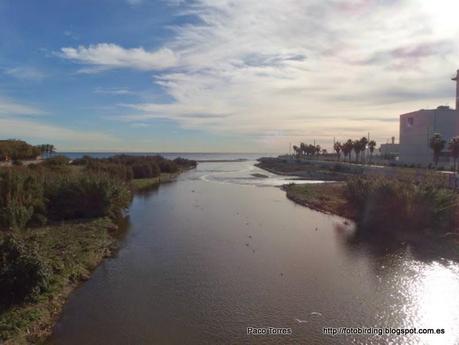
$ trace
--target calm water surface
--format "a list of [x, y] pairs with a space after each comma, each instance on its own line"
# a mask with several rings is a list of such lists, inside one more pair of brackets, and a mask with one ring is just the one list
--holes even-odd
[[[407, 246], [389, 249], [352, 242], [352, 226], [339, 217], [325, 215], [294, 204], [285, 197], [285, 193], [275, 186], [285, 183], [285, 179], [259, 170], [250, 162], [206, 163], [180, 177], [179, 181], [135, 197], [130, 209], [129, 226], [118, 254], [101, 264], [91, 278], [72, 294], [48, 344], [198, 344], [417, 344], [454, 345], [459, 343], [459, 264], [442, 258], [441, 253], [422, 254]], [[322, 334], [323, 327], [343, 327], [445, 328], [445, 335], [328, 336]], [[250, 327], [290, 327], [294, 333], [290, 336], [246, 336], [246, 329]], [[268, 178], [254, 178], [251, 173], [264, 173]]]

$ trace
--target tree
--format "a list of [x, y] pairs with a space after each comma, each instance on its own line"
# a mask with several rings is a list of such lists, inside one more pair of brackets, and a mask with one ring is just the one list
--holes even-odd
[[359, 143], [360, 151], [364, 153], [368, 143], [368, 139], [366, 137], [362, 137], [359, 141]]
[[451, 139], [448, 144], [448, 150], [449, 150], [452, 157], [453, 157], [454, 163], [454, 171], [457, 171], [457, 165], [456, 167], [457, 158], [459, 158], [459, 136], [456, 136]]
[[362, 150], [362, 142], [360, 140], [357, 140], [353, 141], [353, 149], [355, 153], [356, 157], [356, 162], [360, 161], [359, 160], [360, 153]]
[[326, 149], [322, 149], [321, 151], [322, 155], [326, 155], [327, 154], [327, 150]]
[[300, 149], [301, 155], [304, 155], [306, 152], [306, 148], [307, 148], [305, 144], [304, 143], [300, 143]]
[[298, 146], [294, 145], [293, 146], [293, 150], [295, 154], [296, 157], [298, 158], [301, 154], [301, 150]]
[[443, 139], [439, 133], [436, 133], [431, 137], [429, 145], [433, 152], [433, 160], [436, 167], [438, 164], [438, 162], [441, 152], [445, 147], [446, 141], [444, 140]]
[[336, 153], [337, 153], [338, 160], [339, 162], [340, 158], [341, 152], [343, 148], [341, 143], [339, 142], [335, 142], [333, 147]]
[[354, 145], [353, 141], [350, 139], [349, 139], [342, 145], [342, 149], [344, 157], [348, 156], [350, 162], [351, 158], [351, 153], [353, 149]]
[[321, 149], [320, 145], [316, 145], [314, 148], [314, 153], [318, 155], [320, 154], [321, 150]]
[[372, 140], [368, 142], [368, 145], [370, 153], [370, 162], [372, 159], [373, 153], [375, 149], [376, 145], [376, 142], [373, 140]]

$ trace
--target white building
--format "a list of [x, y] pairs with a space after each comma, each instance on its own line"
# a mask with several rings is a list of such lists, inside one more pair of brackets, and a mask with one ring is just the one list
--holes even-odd
[[381, 144], [379, 150], [380, 155], [384, 157], [382, 158], [389, 156], [398, 157], [399, 155], [399, 144], [397, 143], [395, 143], [395, 137], [392, 137], [391, 139], [391, 143]]
[[[456, 82], [456, 109], [452, 109], [446, 106], [439, 106], [438, 108], [426, 110], [424, 109], [413, 112], [400, 115], [400, 161], [404, 163], [427, 165], [433, 162], [433, 153], [429, 145], [430, 139], [434, 133], [438, 133], [448, 142], [453, 136], [459, 136], [459, 69], [456, 76], [452, 79]], [[445, 151], [440, 158], [440, 165], [445, 165], [449, 164], [449, 158], [445, 147]]]

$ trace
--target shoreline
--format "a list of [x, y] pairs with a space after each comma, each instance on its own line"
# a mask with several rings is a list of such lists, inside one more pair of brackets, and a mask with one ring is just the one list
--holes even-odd
[[[312, 181], [317, 180], [328, 181], [324, 183], [296, 184], [294, 183], [286, 184], [280, 187], [285, 192], [288, 199], [295, 203], [313, 210], [329, 215], [339, 216], [358, 225], [359, 220], [356, 209], [351, 206], [345, 194], [345, 179], [338, 181], [331, 181], [327, 180], [328, 175], [323, 178], [313, 178]], [[371, 242], [380, 242], [388, 241], [393, 243], [406, 244], [411, 244], [417, 247], [434, 248], [440, 248], [444, 251], [445, 255], [455, 260], [459, 260], [459, 233], [456, 228], [451, 228], [449, 232], [440, 234], [436, 234], [430, 231], [425, 232], [409, 231], [392, 233], [392, 238], [387, 238], [385, 233], [377, 233], [371, 234], [363, 232], [358, 235], [359, 239]], [[294, 170], [286, 172], [269, 166], [262, 160], [257, 166], [262, 169], [279, 175], [305, 177], [305, 171], [296, 170], [295, 168], [303, 164], [292, 164]], [[288, 163], [277, 160], [274, 163], [282, 168], [289, 167]], [[320, 165], [312, 164], [305, 169], [311, 169], [311, 166], [320, 169]], [[360, 176], [354, 173], [347, 176]], [[307, 176], [310, 171], [306, 171]], [[459, 204], [459, 195], [457, 201]], [[363, 173], [361, 176], [365, 177]]]
[[[107, 218], [96, 218], [89, 220], [76, 220], [58, 224], [51, 224], [38, 228], [34, 228], [31, 233], [29, 228], [19, 232], [19, 237], [37, 245], [47, 259], [53, 271], [53, 283], [50, 287], [49, 291], [39, 296], [37, 302], [31, 302], [11, 307], [0, 314], [0, 343], [6, 345], [18, 345], [34, 343], [43, 344], [50, 335], [69, 297], [73, 291], [90, 278], [99, 265], [107, 258], [113, 257], [119, 247], [121, 239], [119, 235], [122, 231], [121, 223]], [[182, 170], [176, 173], [163, 173], [159, 176], [154, 178], [137, 179], [131, 180], [131, 188], [134, 195], [158, 186], [163, 183], [174, 182], [180, 174], [193, 168]], [[0, 231], [0, 239], [9, 233]], [[81, 238], [82, 233], [86, 238]], [[67, 255], [72, 258], [69, 261]], [[65, 247], [61, 244], [65, 242]]]
[[114, 233], [118, 230], [118, 226], [111, 220], [107, 218], [98, 218], [90, 220], [69, 222], [59, 225], [55, 224], [33, 229], [33, 233], [25, 231], [18, 232], [15, 236], [39, 247], [39, 254], [45, 258], [53, 272], [52, 281], [48, 291], [38, 297], [36, 301], [13, 306], [0, 315], [0, 330], [4, 345], [17, 345], [35, 343], [43, 343], [51, 333], [71, 293], [83, 283], [88, 280], [96, 268], [102, 263], [104, 259], [112, 256], [117, 249], [119, 243]]
[[131, 186], [134, 192], [139, 191], [143, 191], [157, 186], [163, 183], [167, 183], [175, 181], [179, 175], [188, 170], [184, 170], [176, 173], [161, 173], [160, 176], [150, 178], [146, 178], [134, 179], [131, 182]]
[[356, 218], [355, 213], [349, 206], [343, 195], [344, 182], [330, 182], [328, 183], [294, 184], [290, 184], [281, 186], [281, 189], [286, 192], [286, 197], [290, 200], [298, 204], [316, 211], [331, 215], [339, 216], [351, 221], [355, 222]]

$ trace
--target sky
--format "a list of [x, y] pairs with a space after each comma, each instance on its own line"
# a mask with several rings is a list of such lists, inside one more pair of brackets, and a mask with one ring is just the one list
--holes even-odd
[[395, 136], [398, 140], [399, 114], [420, 109], [455, 104], [455, 85], [450, 79], [459, 66], [459, 1], [455, 0], [154, 0], [0, 0], [0, 138], [21, 138], [34, 144], [52, 143], [61, 151], [214, 152], [288, 152], [290, 144], [315, 142], [330, 150], [333, 140], [357, 139], [368, 134], [380, 144]]

